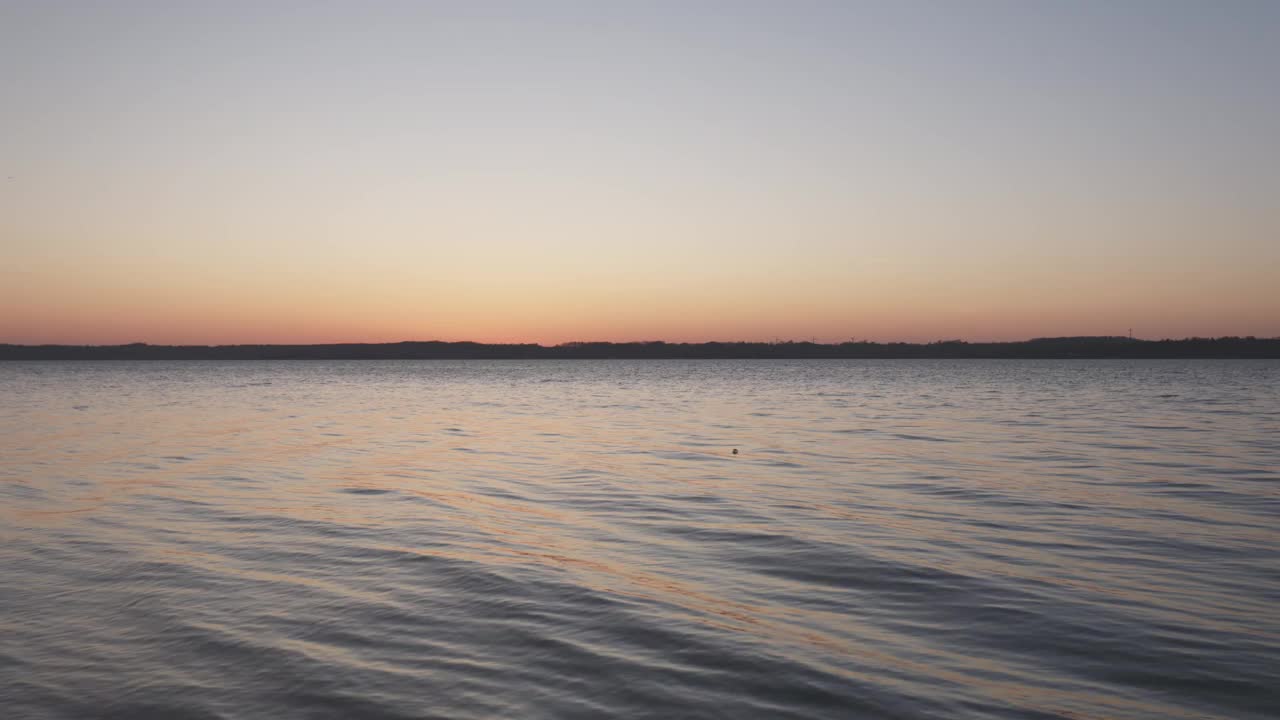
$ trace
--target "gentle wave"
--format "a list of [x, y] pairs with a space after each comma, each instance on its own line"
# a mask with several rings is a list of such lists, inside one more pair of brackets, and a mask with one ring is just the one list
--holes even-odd
[[1250, 361], [697, 361], [427, 362], [55, 363], [0, 365], [0, 705], [14, 718], [752, 718], [1264, 718], [1280, 706], [1280, 537], [1280, 362]]

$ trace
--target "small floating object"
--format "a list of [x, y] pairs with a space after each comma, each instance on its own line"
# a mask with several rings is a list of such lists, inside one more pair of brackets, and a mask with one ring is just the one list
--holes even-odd
[[735, 455], [739, 454], [739, 452], [737, 448], [733, 448], [732, 450], [732, 454]]

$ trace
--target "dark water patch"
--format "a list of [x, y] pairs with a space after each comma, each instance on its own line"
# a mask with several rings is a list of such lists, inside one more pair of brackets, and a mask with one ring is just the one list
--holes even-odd
[[0, 483], [0, 494], [7, 495], [13, 498], [28, 499], [34, 500], [46, 498], [48, 494], [46, 490], [19, 482], [13, 481]]
[[954, 442], [952, 439], [922, 435], [918, 435], [903, 433], [890, 433], [891, 436], [900, 440], [915, 441], [934, 442], [945, 443]]

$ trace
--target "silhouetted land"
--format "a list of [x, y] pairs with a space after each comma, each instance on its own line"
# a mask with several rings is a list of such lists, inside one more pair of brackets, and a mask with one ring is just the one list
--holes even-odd
[[850, 342], [831, 344], [804, 342], [755, 343], [751, 342], [668, 343], [659, 341], [621, 343], [579, 342], [550, 346], [531, 344], [491, 344], [431, 341], [372, 344], [168, 346], [140, 343], [110, 346], [43, 345], [33, 346], [0, 344], [0, 360], [244, 360], [289, 359], [729, 359], [803, 359], [838, 358], [889, 359], [927, 358], [1090, 359], [1123, 358], [1280, 358], [1280, 338], [1231, 337], [1149, 341], [1105, 336], [1091, 337], [1044, 338], [1014, 342], [982, 342], [944, 341], [928, 343], [898, 343]]

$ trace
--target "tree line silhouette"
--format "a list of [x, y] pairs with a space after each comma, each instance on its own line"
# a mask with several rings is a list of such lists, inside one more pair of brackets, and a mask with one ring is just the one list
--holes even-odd
[[940, 359], [1195, 358], [1280, 358], [1280, 338], [1232, 337], [1143, 340], [1120, 336], [1042, 338], [1011, 342], [971, 342], [952, 340], [923, 343], [852, 341], [828, 344], [804, 341], [671, 343], [660, 341], [624, 342], [572, 342], [549, 346], [534, 344], [489, 344], [472, 342], [412, 341], [393, 343], [372, 343], [285, 345], [154, 345], [142, 343], [119, 345], [26, 345], [0, 344], [0, 360], [148, 360], [395, 359], [871, 359], [936, 358]]

